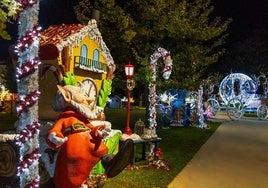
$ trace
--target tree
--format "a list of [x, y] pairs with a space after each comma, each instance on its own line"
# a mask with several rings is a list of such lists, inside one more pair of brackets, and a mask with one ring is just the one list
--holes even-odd
[[12, 62], [6, 61], [8, 62], [1, 62], [3, 63], [0, 67], [0, 84], [4, 85], [6, 88], [12, 92], [16, 92], [16, 83], [13, 75], [14, 71], [13, 65]]
[[7, 39], [5, 40], [9, 40], [12, 38], [6, 30], [6, 26], [7, 27], [6, 23], [16, 19], [16, 17], [15, 17], [19, 8], [17, 3], [16, 0], [1, 0], [0, 7], [0, 38]]
[[[86, 3], [93, 7], [87, 11], [87, 18], [90, 19], [91, 12], [94, 8], [100, 10], [101, 14], [99, 23], [99, 27], [105, 41], [106, 42], [117, 65], [116, 77], [113, 83], [117, 83], [118, 86], [114, 84], [113, 87], [121, 88], [124, 80], [123, 67], [130, 59], [135, 66], [135, 79], [139, 88], [146, 88], [147, 84], [150, 79], [149, 58], [159, 46], [164, 48], [170, 51], [173, 62], [173, 70], [169, 80], [164, 82], [162, 78], [157, 79], [157, 85], [158, 89], [182, 88], [187, 89], [194, 89], [198, 88], [201, 81], [204, 76], [204, 72], [209, 65], [216, 62], [220, 56], [225, 52], [222, 46], [227, 35], [226, 30], [231, 20], [223, 21], [218, 17], [214, 18], [209, 17], [215, 7], [210, 5], [211, 0], [198, 0], [194, 1], [188, 0], [131, 0], [127, 1], [111, 0], [100, 0], [96, 1], [84, 0], [80, 0], [80, 9], [75, 9], [77, 19], [85, 23], [88, 20], [82, 18], [81, 14], [84, 10], [81, 4]], [[163, 69], [163, 63], [159, 62], [159, 70]]]

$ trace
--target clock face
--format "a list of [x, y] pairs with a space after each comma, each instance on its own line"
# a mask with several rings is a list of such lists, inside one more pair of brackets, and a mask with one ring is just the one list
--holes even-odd
[[79, 86], [87, 97], [94, 98], [96, 101], [97, 95], [97, 88], [93, 79], [89, 78], [85, 78], [82, 82], [79, 82]]

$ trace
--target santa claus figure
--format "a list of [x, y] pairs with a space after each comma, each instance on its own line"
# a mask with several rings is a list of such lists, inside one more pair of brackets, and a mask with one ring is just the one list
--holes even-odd
[[126, 140], [121, 146], [117, 154], [115, 155], [108, 154], [108, 147], [101, 141], [108, 135], [112, 125], [106, 121], [100, 121], [99, 125], [94, 125], [92, 120], [96, 119], [98, 115], [97, 111], [90, 105], [94, 100], [84, 95], [80, 88], [80, 87], [69, 85], [65, 86], [58, 86], [59, 91], [55, 98], [54, 105], [54, 109], [58, 111], [62, 111], [58, 119], [53, 126], [48, 132], [46, 139], [49, 146], [55, 149], [59, 149], [54, 175], [54, 180], [56, 188], [77, 188], [86, 182], [92, 169], [100, 160], [105, 170], [105, 173], [108, 178], [112, 178], [121, 172], [132, 161], [134, 153], [133, 144], [133, 140]]

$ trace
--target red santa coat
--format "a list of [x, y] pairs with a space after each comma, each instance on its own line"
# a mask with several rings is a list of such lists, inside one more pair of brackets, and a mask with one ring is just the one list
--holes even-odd
[[[100, 159], [104, 155], [108, 152], [107, 146], [102, 142], [101, 138], [97, 136], [97, 130], [101, 127], [96, 127], [92, 126], [86, 118], [80, 114], [74, 111], [69, 110], [62, 113], [59, 118], [54, 125], [50, 131], [49, 129], [48, 135], [54, 131], [58, 137], [64, 138], [65, 135], [69, 138], [64, 144], [60, 145], [56, 145], [49, 140], [47, 135], [47, 142], [50, 147], [55, 148], [60, 148], [56, 164], [54, 176], [54, 181], [57, 188], [78, 188], [88, 177], [91, 171], [94, 166]], [[72, 124], [83, 124], [90, 128], [90, 130], [79, 132], [74, 133], [69, 131]]]

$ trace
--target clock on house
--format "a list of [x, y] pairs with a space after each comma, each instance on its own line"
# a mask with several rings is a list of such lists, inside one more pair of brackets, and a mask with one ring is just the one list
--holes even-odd
[[82, 90], [87, 97], [94, 98], [96, 102], [97, 94], [97, 88], [95, 83], [93, 79], [89, 78], [86, 78], [80, 82], [79, 81], [79, 85], [78, 85]]

